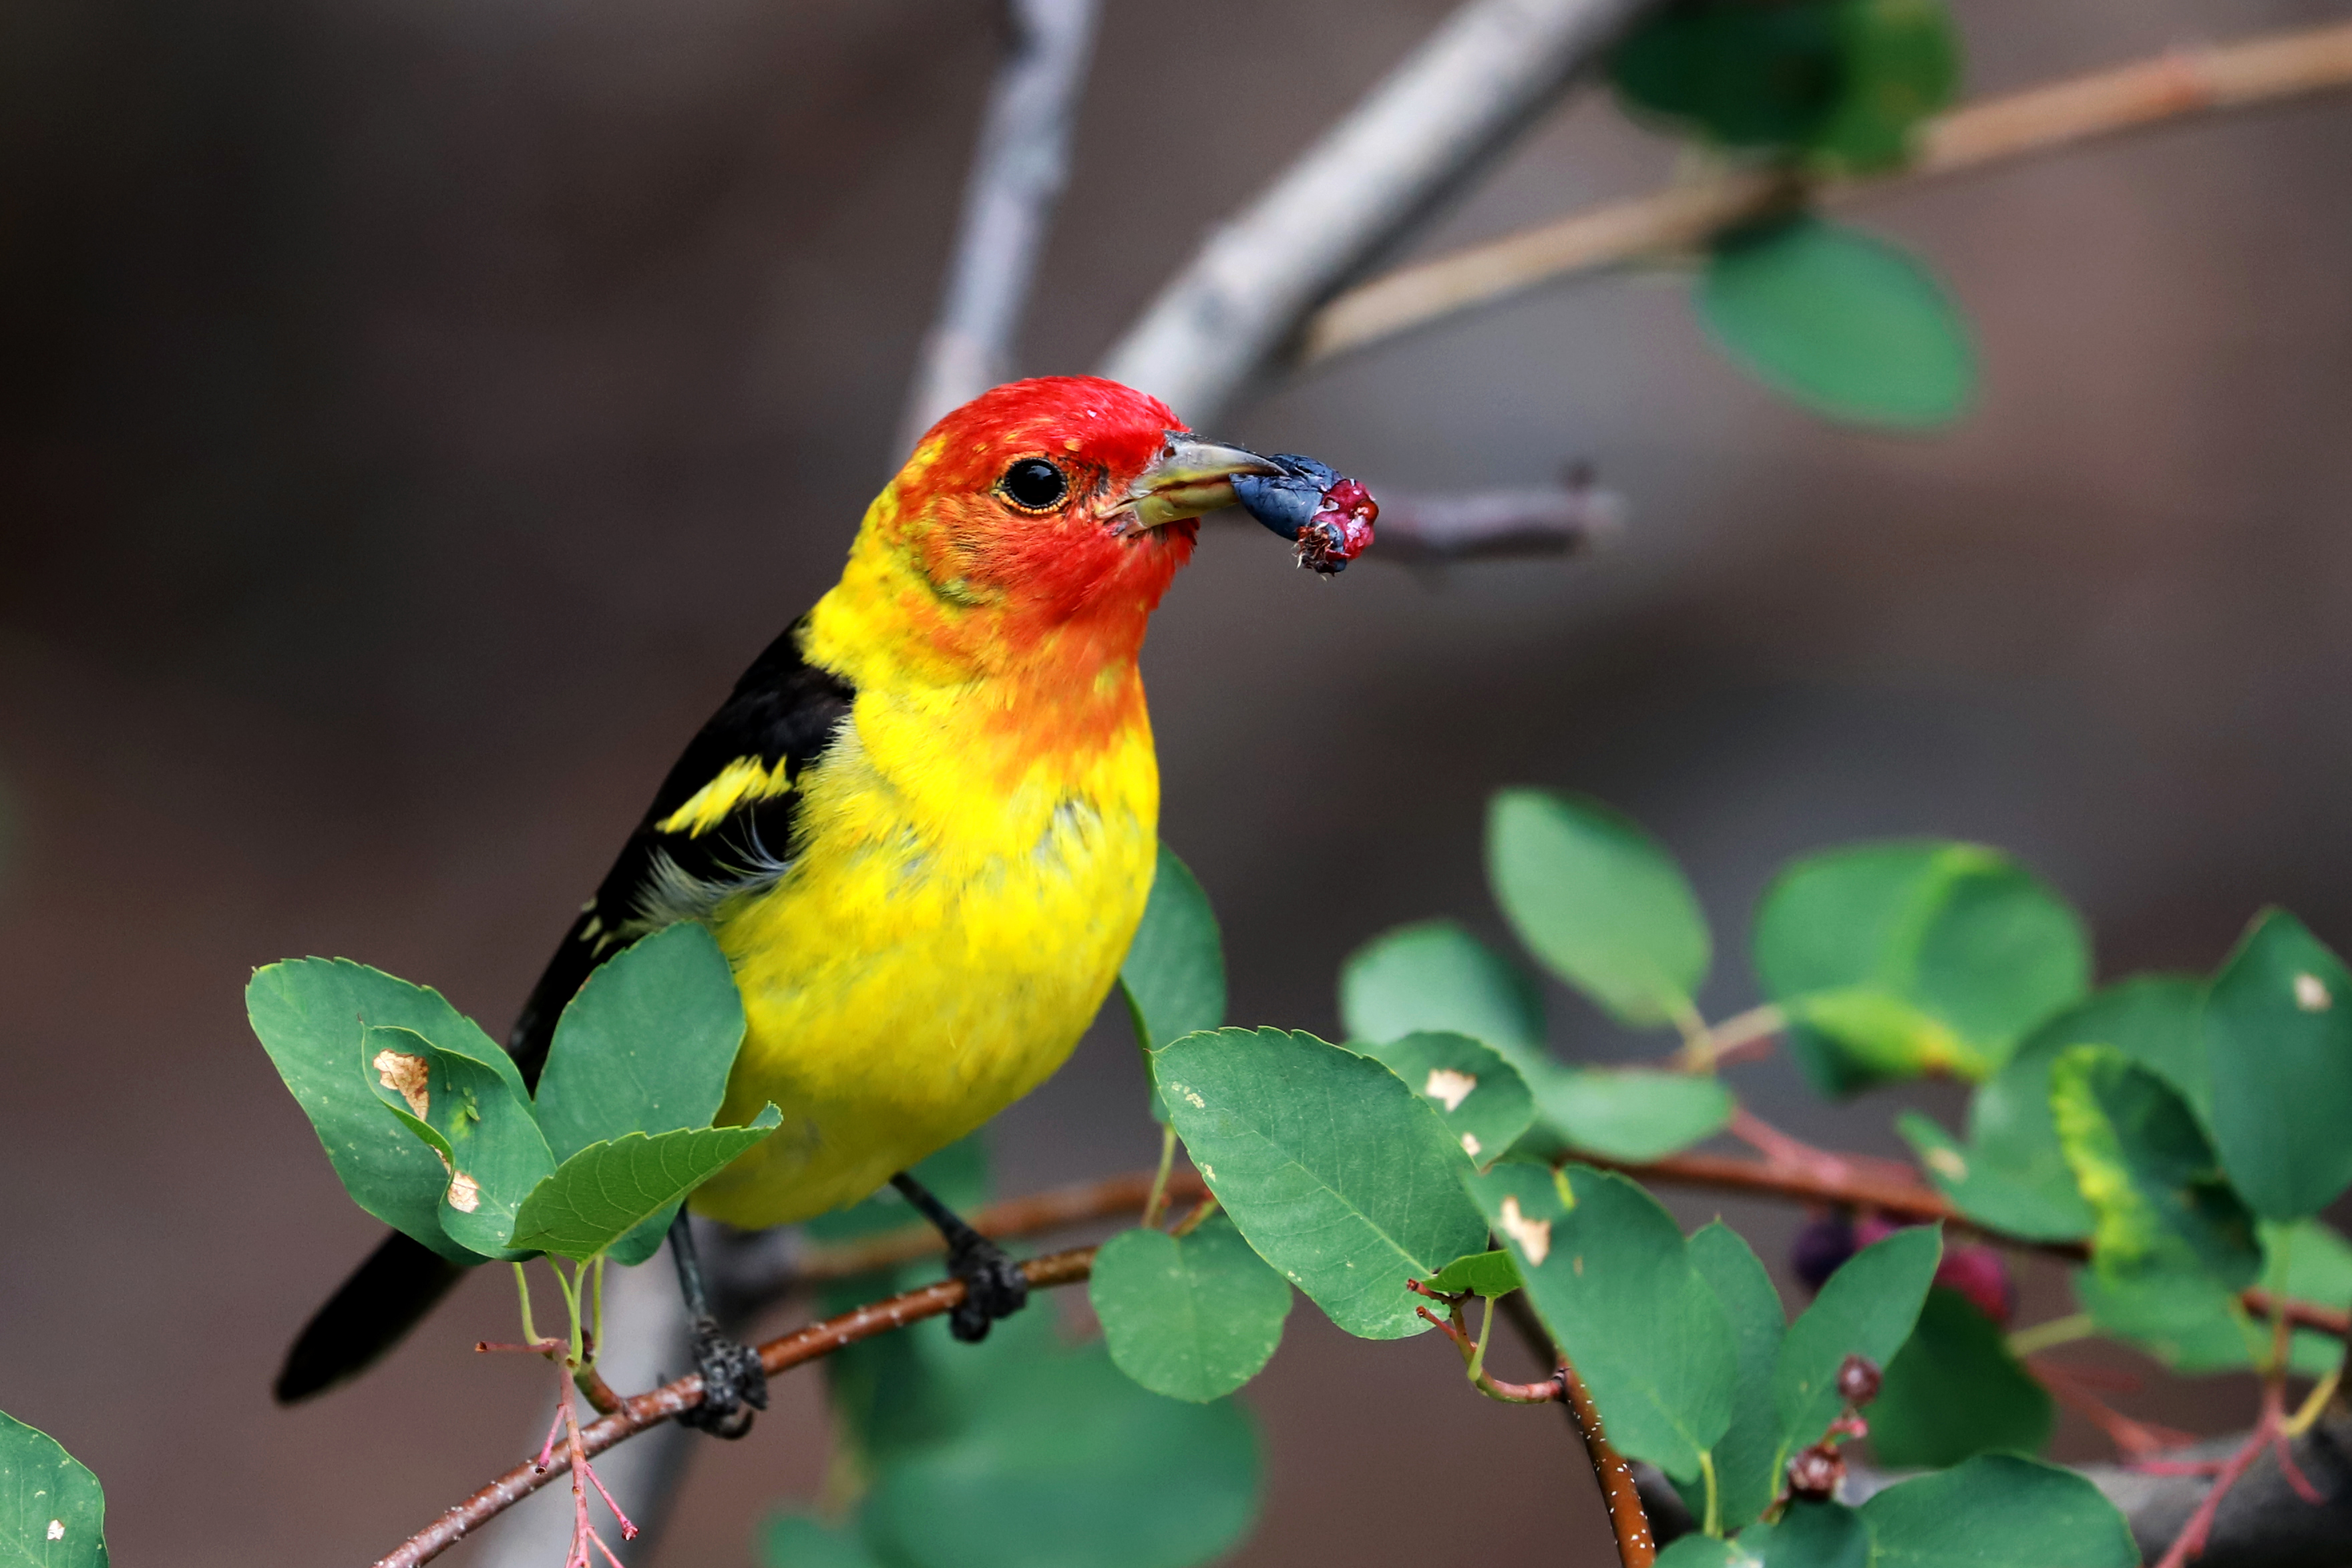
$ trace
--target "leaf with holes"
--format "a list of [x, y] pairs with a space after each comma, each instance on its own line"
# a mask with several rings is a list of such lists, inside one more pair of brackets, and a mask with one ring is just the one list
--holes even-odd
[[1807, 215], [1739, 231], [1717, 241], [1701, 276], [1695, 302], [1708, 334], [1733, 363], [1771, 389], [1823, 416], [1864, 426], [1924, 429], [1956, 422], [1973, 401], [1977, 373], [1972, 334], [1957, 303], [1927, 266], [1890, 242]]
[[1175, 1127], [1210, 1188], [1253, 1247], [1346, 1331], [1362, 1338], [1402, 1338], [1425, 1331], [1406, 1283], [1485, 1245], [1486, 1225], [1457, 1183], [1468, 1161], [1436, 1111], [1379, 1062], [1298, 1032], [1230, 1029], [1190, 1035], [1155, 1052], [1155, 1068]]
[[1088, 1292], [1114, 1363], [1131, 1379], [1158, 1394], [1197, 1403], [1220, 1398], [1243, 1385], [1264, 1367], [1278, 1345], [1292, 1300], [1291, 1287], [1255, 1254], [1226, 1218], [1218, 1215], [1181, 1238], [1153, 1228], [1134, 1228], [1110, 1237], [1097, 1253]]
[[0, 1413], [0, 1562], [11, 1568], [105, 1568], [110, 1559], [104, 1539], [104, 1496], [96, 1477], [47, 1434]]
[[[1226, 979], [1220, 929], [1204, 892], [1187, 867], [1162, 843], [1146, 910], [1120, 969], [1119, 984], [1149, 1075], [1154, 1049], [1187, 1034], [1218, 1028], [1225, 1021]], [[1151, 1095], [1154, 1120], [1168, 1121], [1156, 1085]]]
[[2204, 1040], [2211, 1086], [2211, 1128], [2222, 1164], [2248, 1205], [2266, 1218], [2284, 1221], [2313, 1215], [2334, 1201], [2352, 1181], [2352, 979], [2337, 956], [2285, 910], [2271, 910], [2260, 916], [2212, 983], [2204, 1015]]
[[677, 1130], [653, 1135], [635, 1133], [589, 1146], [570, 1157], [528, 1194], [516, 1215], [513, 1245], [584, 1261], [604, 1251], [648, 1218], [683, 1198], [765, 1138], [781, 1123], [781, 1112], [771, 1104], [749, 1126]]
[[1440, 1112], [1448, 1129], [1475, 1164], [1489, 1165], [1525, 1133], [1534, 1120], [1534, 1104], [1524, 1079], [1500, 1053], [1476, 1040], [1459, 1034], [1423, 1032], [1376, 1044], [1349, 1043], [1348, 1048], [1382, 1062], [1418, 1095]]
[[1596, 801], [1537, 790], [1504, 790], [1490, 803], [1486, 851], [1490, 886], [1519, 939], [1545, 963], [1623, 1023], [1637, 1026], [1663, 1025], [1692, 1012], [1692, 994], [1707, 973], [1712, 947], [1706, 921], [1684, 874], [1664, 849], [1628, 818]]
[[1505, 1241], [1526, 1283], [1528, 1299], [1589, 1388], [1614, 1445], [1631, 1457], [1651, 1461], [1680, 1481], [1698, 1476], [1702, 1456], [1723, 1436], [1730, 1421], [1738, 1365], [1725, 1308], [1692, 1264], [1685, 1240], [1669, 1214], [1640, 1186], [1622, 1177], [1571, 1164], [1558, 1174], [1525, 1165], [1500, 1165], [1488, 1173], [1464, 1176], [1496, 1235]]
[[488, 1258], [527, 1258], [531, 1248], [516, 1251], [511, 1241], [518, 1207], [557, 1166], [518, 1079], [471, 1056], [444, 1049], [413, 1030], [378, 1026], [368, 1030], [359, 1048], [378, 1101], [438, 1157], [446, 1172], [438, 1220], [447, 1238]]
[[445, 1046], [470, 1045], [469, 1054], [503, 1053], [438, 994], [350, 961], [311, 958], [272, 964], [256, 972], [246, 992], [251, 1026], [310, 1122], [346, 1191], [362, 1209], [446, 1258], [469, 1262], [479, 1255], [452, 1240], [441, 1228], [439, 1214], [448, 1175], [430, 1148], [382, 1111], [362, 1061], [362, 1040], [371, 1024], [405, 1027]]

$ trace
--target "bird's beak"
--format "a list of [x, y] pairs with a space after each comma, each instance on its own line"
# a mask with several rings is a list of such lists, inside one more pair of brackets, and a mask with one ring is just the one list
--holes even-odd
[[1130, 519], [1129, 529], [1150, 529], [1237, 503], [1232, 479], [1244, 475], [1274, 476], [1284, 471], [1266, 458], [1243, 448], [1209, 442], [1186, 433], [1170, 432], [1159, 458], [1140, 475], [1128, 491], [1123, 513]]

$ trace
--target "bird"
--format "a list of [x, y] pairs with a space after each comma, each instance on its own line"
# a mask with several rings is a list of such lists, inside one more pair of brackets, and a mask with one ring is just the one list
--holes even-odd
[[[1194, 551], [1199, 516], [1238, 500], [1321, 484], [1299, 463], [1198, 437], [1160, 399], [1105, 379], [1058, 375], [997, 386], [938, 421], [863, 516], [839, 581], [759, 656], [686, 748], [529, 995], [507, 1042], [528, 1083], [537, 1080], [562, 1007], [597, 965], [640, 937], [686, 920], [706, 925], [730, 963], [748, 1026], [717, 1121], [740, 1124], [773, 1102], [782, 1125], [691, 1196], [693, 1210], [741, 1228], [785, 1225], [854, 1203], [892, 1183], [942, 1231], [968, 1296], [950, 1324], [959, 1339], [978, 1339], [1026, 1296], [1019, 1268], [905, 1173], [1033, 1089], [1065, 1061], [1105, 1000], [1146, 906], [1156, 862], [1160, 783], [1139, 658], [1151, 614]], [[291, 1404], [357, 1374], [420, 1321], [465, 1269], [394, 1232], [314, 1316], [291, 1347], [274, 1392]], [[682, 1215], [671, 1233], [707, 1395], [692, 1424], [737, 1436], [766, 1398], [757, 1357], [717, 1331]], [[1267, 526], [1295, 537], [1308, 508], [1293, 497]]]

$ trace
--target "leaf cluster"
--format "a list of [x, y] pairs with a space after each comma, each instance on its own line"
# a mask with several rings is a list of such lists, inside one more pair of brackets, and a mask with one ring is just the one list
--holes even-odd
[[772, 1133], [781, 1116], [772, 1105], [745, 1127], [713, 1127], [746, 1026], [728, 963], [706, 929], [689, 922], [646, 937], [597, 968], [562, 1013], [534, 1094], [508, 1053], [435, 992], [345, 960], [292, 960], [257, 971], [246, 994], [251, 1025], [317, 1133], [347, 1192], [365, 1210], [455, 1261], [520, 1260], [544, 1254], [582, 1261], [607, 1257], [630, 1265], [652, 1256], [687, 1194]]

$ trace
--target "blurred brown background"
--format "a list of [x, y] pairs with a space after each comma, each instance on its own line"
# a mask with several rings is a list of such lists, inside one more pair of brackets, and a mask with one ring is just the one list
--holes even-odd
[[[105, 1479], [118, 1562], [200, 1565], [366, 1562], [520, 1452], [544, 1378], [466, 1352], [510, 1322], [504, 1284], [483, 1277], [370, 1382], [292, 1413], [265, 1394], [286, 1339], [372, 1241], [242, 1021], [248, 966], [299, 952], [346, 953], [436, 985], [499, 1031], [677, 746], [757, 647], [827, 584], [890, 451], [907, 369], [933, 299], [995, 37], [983, 0], [8, 0], [0, 26], [0, 765], [15, 825], [0, 904], [0, 1406], [58, 1435]], [[1589, 789], [1637, 813], [1685, 856], [1720, 925], [1715, 1010], [1748, 1003], [1746, 910], [1778, 860], [1833, 840], [1903, 831], [1972, 836], [2022, 852], [2089, 913], [2105, 972], [2213, 963], [2259, 901], [2287, 902], [2340, 947], [2352, 942], [2352, 740], [2342, 697], [2352, 665], [2352, 103], [2340, 99], [2199, 123], [1869, 203], [1853, 215], [1937, 259], [1981, 329], [1982, 407], [1948, 437], [1899, 440], [1825, 427], [1739, 378], [1706, 347], [1674, 281], [1607, 280], [1528, 300], [1325, 372], [1244, 408], [1222, 432], [1413, 489], [1539, 481], [1583, 457], [1637, 509], [1623, 547], [1593, 562], [1481, 565], [1431, 583], [1370, 563], [1327, 587], [1256, 530], [1213, 527], [1146, 655], [1166, 775], [1165, 830], [1217, 899], [1229, 934], [1235, 1020], [1332, 1029], [1334, 965], [1388, 923], [1447, 911], [1498, 932], [1476, 865], [1482, 798], [1512, 781]], [[1186, 251], [1449, 9], [1443, 0], [1113, 1], [1022, 368], [1084, 370]], [[1548, 1562], [1601, 1540], [1589, 1479], [1555, 1417], [1475, 1400], [1437, 1344], [1354, 1345], [1304, 1306], [1252, 1403], [1271, 1436], [1267, 1516], [1241, 1561], [1406, 1563], [1456, 1550]], [[2206, 38], [2344, 16], [2319, 0], [1957, 0], [1978, 93]], [[1590, 97], [1547, 124], [1423, 243], [1460, 243], [1664, 178], [1673, 153]], [[998, 1129], [1007, 1188], [1138, 1166], [1154, 1152], [1122, 1023]], [[798, 1376], [750, 1442], [705, 1454], [662, 1564], [741, 1563], [758, 1512], [822, 1472], [816, 1380]], [[1888, 1151], [1888, 1100], [1830, 1111], [1776, 1065], [1739, 1070], [1763, 1111], [1820, 1138]], [[2244, 1420], [2244, 1391], [2222, 1382], [2155, 1391], [2135, 1410], [2215, 1430]], [[1559, 994], [1555, 1039], [1581, 1054], [1645, 1050]], [[1732, 1206], [1772, 1258], [1795, 1216]]]

